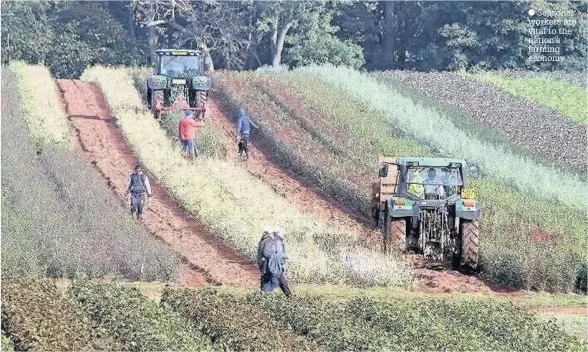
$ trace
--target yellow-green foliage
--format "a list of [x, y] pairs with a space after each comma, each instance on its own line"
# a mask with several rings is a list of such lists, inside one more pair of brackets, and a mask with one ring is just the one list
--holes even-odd
[[497, 74], [487, 73], [472, 76], [481, 80], [487, 81], [500, 88], [512, 94], [529, 100], [539, 105], [548, 107], [558, 111], [571, 118], [582, 123], [588, 123], [588, 115], [587, 96], [585, 91], [566, 82], [542, 77], [517, 78], [505, 77]]
[[21, 105], [22, 114], [27, 124], [30, 134], [34, 139], [37, 147], [50, 143], [54, 143], [65, 146], [67, 148], [72, 148], [73, 144], [64, 110], [60, 102], [56, 86], [50, 73], [46, 67], [38, 65], [28, 65], [19, 61], [10, 63], [9, 69], [17, 75], [19, 99], [25, 103]]
[[123, 133], [142, 162], [181, 204], [187, 210], [196, 215], [206, 227], [229, 242], [240, 252], [254, 260], [262, 226], [279, 225], [287, 230], [286, 241], [290, 258], [289, 274], [295, 280], [301, 282], [344, 282], [365, 285], [381, 285], [398, 286], [410, 282], [409, 267], [403, 261], [382, 255], [379, 251], [363, 247], [355, 234], [345, 233], [339, 229], [330, 228], [312, 214], [304, 214], [262, 182], [234, 163], [208, 158], [199, 158], [194, 164], [183, 159], [176, 143], [172, 143], [144, 106], [133, 84], [129, 71], [123, 68], [114, 69], [95, 67], [85, 71], [81, 79], [99, 83]]

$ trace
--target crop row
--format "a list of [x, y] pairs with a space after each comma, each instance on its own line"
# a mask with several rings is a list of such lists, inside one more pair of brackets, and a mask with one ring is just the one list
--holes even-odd
[[[304, 153], [303, 161], [315, 167], [304, 169], [304, 163], [294, 166], [283, 164], [305, 177], [309, 172], [326, 184], [342, 180], [353, 181], [365, 203], [369, 201], [370, 175], [379, 155], [404, 155], [427, 156], [433, 155], [433, 151], [405, 137], [391, 126], [377, 113], [368, 113], [364, 106], [345, 98], [340, 90], [304, 73], [294, 72], [280, 75], [236, 74], [224, 74], [216, 81], [231, 104], [244, 106], [262, 126], [263, 134], [262, 140], [268, 142], [267, 134], [279, 134], [286, 121], [289, 129], [285, 136], [297, 141], [280, 150], [280, 159], [293, 158], [287, 154], [295, 154], [307, 145], [313, 145], [315, 149], [313, 153]], [[586, 248], [584, 236], [587, 226], [582, 214], [560, 205], [544, 201], [488, 178], [471, 180], [486, 209], [483, 221], [482, 261], [485, 275], [492, 280], [519, 287], [558, 290], [568, 290], [573, 288], [582, 263], [582, 248]], [[546, 231], [555, 243], [534, 243], [533, 233]], [[346, 162], [347, 172], [324, 172], [323, 169], [340, 170], [338, 164]], [[342, 151], [333, 149], [331, 141], [336, 135], [337, 145], [347, 147]], [[337, 198], [344, 204], [353, 205], [353, 198]], [[327, 163], [325, 160], [337, 160], [339, 163]], [[361, 162], [352, 161], [358, 155]], [[557, 261], [551, 259], [553, 255], [559, 256]]]
[[474, 75], [473, 77], [480, 80], [489, 82], [513, 95], [529, 100], [540, 106], [551, 108], [578, 122], [585, 124], [588, 122], [588, 108], [585, 90], [564, 81], [559, 81], [541, 77], [527, 78], [520, 78], [506, 77], [498, 74], [486, 73]]
[[211, 338], [215, 346], [219, 346], [226, 350], [261, 351], [312, 351], [319, 350], [317, 345], [297, 336], [288, 330], [286, 325], [279, 323], [260, 310], [230, 295], [220, 294], [213, 290], [206, 289], [198, 291], [181, 288], [166, 287], [162, 295], [161, 302], [189, 319]]
[[20, 279], [15, 280], [3, 275], [2, 282], [2, 331], [6, 333], [14, 344], [15, 350], [40, 350], [53, 351], [93, 349], [98, 350], [120, 350], [120, 346], [110, 337], [93, 329], [90, 321], [84, 314], [79, 314], [73, 302], [64, 297], [52, 281], [43, 279], [27, 280]]
[[531, 351], [552, 350], [581, 351], [583, 346], [576, 338], [570, 336], [553, 321], [540, 319], [534, 314], [505, 301], [486, 299], [431, 299], [411, 301], [379, 300], [362, 297], [331, 300], [322, 296], [306, 294], [287, 298], [278, 294], [271, 295], [228, 293], [208, 288], [197, 290], [166, 285], [159, 304], [143, 296], [136, 288], [88, 280], [75, 280], [67, 288], [59, 289], [50, 280], [29, 281], [10, 278], [3, 282], [2, 309], [2, 329], [17, 349], [64, 350], [99, 349], [141, 351], [164, 350], [202, 351], [206, 350], [255, 351], [348, 350], [360, 351], [377, 350], [520, 350]]
[[343, 282], [374, 285], [405, 285], [410, 279], [408, 267], [404, 262], [364, 247], [353, 234], [328, 227], [312, 214], [303, 214], [290, 203], [274, 193], [272, 189], [233, 163], [204, 157], [191, 164], [181, 157], [177, 144], [172, 142], [144, 107], [126, 69], [107, 69], [98, 67], [85, 71], [83, 79], [99, 83], [123, 133], [139, 158], [186, 210], [192, 213], [211, 231], [228, 242], [237, 250], [254, 260], [260, 230], [269, 224], [279, 224], [287, 229], [286, 242], [290, 253], [289, 276], [299, 282]]
[[73, 284], [69, 292], [80, 308], [92, 321], [93, 329], [97, 331], [106, 331], [129, 350], [138, 351], [166, 351], [170, 350], [193, 351], [208, 351], [213, 350], [209, 338], [201, 334], [193, 325], [176, 313], [159, 305], [143, 296], [140, 291], [132, 287], [122, 287], [114, 283], [110, 284], [101, 283], [89, 280], [76, 280]]
[[65, 113], [59, 101], [58, 92], [53, 79], [50, 73], [46, 67], [38, 65], [34, 66], [17, 61], [13, 62], [9, 65], [10, 70], [17, 77], [13, 81], [13, 85], [10, 89], [16, 90], [23, 104], [19, 105], [30, 134], [38, 148], [49, 143], [57, 144], [67, 148], [72, 148], [73, 145]]
[[[321, 67], [302, 68], [301, 72], [306, 72], [342, 89], [348, 97], [369, 107], [368, 111], [372, 111], [382, 114], [388, 122], [424, 144], [442, 149], [445, 154], [458, 155], [481, 166], [486, 173], [520, 189], [547, 200], [554, 200], [581, 211], [585, 210], [587, 200], [579, 190], [586, 188], [586, 182], [566, 172], [540, 165], [521, 156], [508, 152], [504, 148], [480, 141], [471, 137], [464, 131], [456, 127], [448, 118], [413, 101], [394, 89], [366, 75], [350, 69], [325, 66]], [[552, 187], [556, 179], [559, 187]]]
[[[529, 351], [550, 350], [562, 350], [579, 351], [582, 347], [576, 339], [566, 334], [552, 321], [542, 322], [535, 315], [515, 306], [511, 303], [486, 300], [435, 300], [406, 303], [395, 301], [384, 302], [365, 298], [332, 301], [316, 296], [305, 295], [288, 298], [278, 295], [267, 295], [251, 294], [243, 297], [206, 290], [168, 289], [164, 293], [162, 301], [172, 302], [170, 306], [204, 325], [213, 332], [233, 341], [241, 341], [245, 349], [280, 349], [291, 350], [296, 345], [288, 345], [290, 339], [281, 331], [286, 327], [295, 334], [304, 338], [303, 343], [309, 341], [331, 351], [352, 350], [358, 351], [371, 350], [523, 350]], [[231, 317], [222, 313], [222, 307], [227, 306], [235, 307], [237, 313], [248, 314], [248, 320], [236, 313]], [[266, 329], [274, 332], [275, 341], [265, 339]], [[273, 330], [263, 326], [269, 323], [274, 326]], [[297, 350], [304, 349], [301, 345]]]
[[[176, 277], [179, 261], [174, 254], [140, 229], [117, 199], [111, 195], [96, 172], [73, 151], [54, 143], [33, 145], [24, 121], [29, 118], [19, 109], [19, 105], [37, 105], [37, 99], [24, 101], [18, 97], [14, 87], [16, 77], [9, 71], [2, 71], [2, 139], [3, 159], [2, 190], [2, 223], [3, 227], [2, 256], [2, 272], [28, 276], [98, 276], [111, 275], [129, 278], [156, 279], [168, 279]], [[45, 86], [53, 92], [51, 87], [54, 82], [45, 82]], [[49, 95], [38, 95], [38, 99], [44, 99]], [[21, 82], [22, 87], [32, 82]], [[54, 119], [47, 115], [46, 121]], [[36, 151], [39, 146], [43, 151]], [[52, 131], [44, 135], [52, 135]]]
[[[476, 135], [476, 138], [515, 152], [520, 151], [544, 163], [555, 164], [571, 171], [586, 172], [586, 128], [562, 114], [506, 92], [490, 83], [481, 81], [470, 77], [465, 77], [457, 73], [425, 73], [401, 71], [388, 71], [374, 76], [392, 89], [403, 88], [402, 94], [407, 95], [416, 103], [438, 111], [437, 116], [431, 116], [434, 122], [447, 125], [446, 117], [459, 128]], [[563, 99], [561, 94], [553, 97], [559, 101]], [[581, 105], [581, 101], [576, 101], [572, 104]]]

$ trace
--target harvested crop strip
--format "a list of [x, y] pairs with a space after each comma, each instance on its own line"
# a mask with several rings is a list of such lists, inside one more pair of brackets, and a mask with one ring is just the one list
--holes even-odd
[[[466, 119], [470, 119], [484, 126], [490, 127], [506, 141], [528, 154], [577, 171], [586, 171], [586, 127], [548, 108], [539, 106], [529, 101], [509, 94], [487, 82], [482, 82], [470, 77], [463, 77], [456, 73], [447, 72], [441, 73], [425, 73], [401, 71], [389, 71], [379, 75], [388, 80], [388, 86], [395, 88], [395, 82], [399, 81], [421, 92], [438, 103], [464, 114]], [[453, 119], [456, 124], [464, 123], [455, 114], [447, 113], [446, 116]]]
[[[423, 143], [441, 148], [448, 154], [460, 156], [480, 165], [485, 172], [517, 188], [548, 200], [556, 200], [578, 210], [586, 210], [586, 197], [580, 190], [586, 190], [586, 183], [567, 173], [540, 165], [505, 150], [501, 147], [478, 141], [456, 127], [451, 121], [440, 114], [415, 103], [395, 90], [365, 75], [350, 69], [326, 66], [299, 69], [313, 74], [325, 81], [338, 86], [346, 91], [349, 96], [368, 106], [373, 110], [386, 116], [388, 121]], [[559, 187], [554, 187], [554, 182]]]
[[10, 278], [3, 275], [2, 280], [2, 330], [8, 334], [15, 345], [16, 350], [70, 351], [91, 350], [120, 350], [121, 346], [108, 335], [93, 329], [88, 318], [78, 313], [75, 305], [63, 297], [52, 281], [42, 279], [28, 280]]
[[171, 350], [194, 351], [209, 351], [213, 350], [207, 337], [198, 332], [189, 322], [178, 314], [157, 304], [141, 294], [136, 288], [119, 286], [115, 283], [103, 283], [87, 280], [76, 280], [70, 290], [70, 293], [85, 313], [93, 319], [94, 329], [107, 331], [124, 345], [126, 349], [133, 351], [166, 351]]
[[28, 128], [38, 148], [48, 143], [55, 143], [71, 149], [73, 145], [68, 126], [66, 117], [59, 100], [57, 91], [55, 87], [54, 81], [49, 71], [46, 67], [38, 65], [34, 66], [28, 65], [19, 61], [10, 63], [9, 69], [16, 75], [15, 83], [22, 102], [21, 109]]
[[317, 351], [317, 346], [310, 341], [299, 337], [288, 331], [287, 326], [276, 321], [246, 302], [230, 295], [222, 294], [210, 289], [194, 290], [182, 288], [166, 287], [162, 295], [162, 304], [170, 307], [188, 318], [212, 339], [215, 347], [219, 347], [224, 350], [237, 351]]
[[588, 121], [588, 110], [586, 92], [582, 89], [563, 81], [558, 81], [540, 77], [532, 78], [511, 78], [491, 73], [473, 74], [473, 78], [489, 82], [513, 95], [529, 100], [540, 106], [551, 108], [578, 122], [586, 124]]
[[170, 280], [177, 275], [179, 260], [170, 250], [142, 231], [121, 205], [102, 184], [98, 174], [73, 151], [54, 144], [47, 145], [39, 155], [28, 135], [23, 116], [19, 108], [19, 100], [12, 86], [14, 78], [10, 73], [2, 71], [2, 86], [2, 190], [2, 272], [28, 276], [99, 276], [110, 275], [133, 279], [150, 279]]
[[180, 203], [188, 211], [195, 215], [211, 231], [231, 244], [235, 249], [254, 260], [261, 229], [269, 224], [280, 224], [288, 232], [286, 240], [291, 259], [289, 269], [291, 278], [299, 282], [344, 282], [361, 285], [378, 285], [399, 286], [406, 285], [410, 280], [409, 267], [401, 260], [382, 254], [376, 249], [366, 248], [354, 234], [342, 232], [327, 226], [311, 214], [303, 214], [291, 204], [277, 195], [266, 185], [233, 163], [207, 158], [201, 158], [192, 164], [183, 159], [178, 149], [143, 106], [127, 70], [96, 67], [85, 72], [82, 78], [99, 83], [112, 110], [117, 115], [117, 123], [142, 162]]

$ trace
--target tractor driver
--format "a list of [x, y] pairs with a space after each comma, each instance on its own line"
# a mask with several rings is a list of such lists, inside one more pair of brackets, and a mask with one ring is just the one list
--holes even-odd
[[424, 194], [423, 179], [419, 171], [415, 169], [411, 175], [410, 174], [408, 189], [407, 187], [407, 191], [415, 196], [420, 198], [422, 199], [424, 198]]
[[446, 196], [445, 190], [441, 181], [437, 179], [437, 174], [435, 168], [430, 168], [427, 174], [427, 178], [424, 182], [425, 199], [444, 199]]

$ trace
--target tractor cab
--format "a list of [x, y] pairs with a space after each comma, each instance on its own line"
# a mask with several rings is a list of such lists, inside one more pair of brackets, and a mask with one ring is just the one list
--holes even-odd
[[146, 100], [155, 117], [159, 120], [168, 112], [180, 112], [188, 109], [196, 112], [199, 119], [205, 119], [208, 94], [212, 87], [212, 79], [208, 74], [212, 66], [211, 57], [203, 51], [183, 49], [161, 49], [156, 51], [158, 59], [153, 75], [147, 76], [147, 93]]
[[155, 72], [158, 75], [162, 75], [173, 78], [186, 78], [194, 76], [205, 75], [205, 53], [197, 50], [174, 50], [162, 49], [155, 52], [158, 56], [158, 60]]

